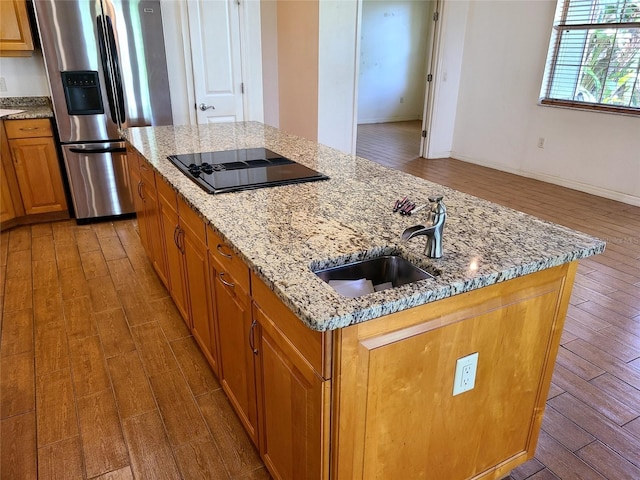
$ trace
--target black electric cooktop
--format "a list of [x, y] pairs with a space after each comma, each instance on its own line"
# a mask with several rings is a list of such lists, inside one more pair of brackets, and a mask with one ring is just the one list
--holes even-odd
[[329, 179], [329, 177], [265, 148], [254, 148], [248, 149], [174, 155], [167, 157], [180, 170], [207, 192], [213, 194], [306, 182]]

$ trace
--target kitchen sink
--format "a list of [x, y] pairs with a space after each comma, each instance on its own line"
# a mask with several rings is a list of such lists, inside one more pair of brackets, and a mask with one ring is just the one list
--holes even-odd
[[415, 282], [420, 280], [434, 278], [431, 274], [401, 257], [397, 255], [387, 255], [324, 269], [312, 270], [316, 275], [344, 296], [355, 297]]

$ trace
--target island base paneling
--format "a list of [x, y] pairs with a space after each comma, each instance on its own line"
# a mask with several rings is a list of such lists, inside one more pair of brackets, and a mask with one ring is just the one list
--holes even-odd
[[[333, 478], [366, 479], [419, 478], [478, 479], [500, 479], [516, 466], [533, 457], [576, 267], [576, 262], [529, 275], [343, 329], [336, 336], [337, 359], [334, 372], [333, 441]], [[452, 395], [456, 360], [476, 351], [479, 355], [475, 388], [456, 396]]]

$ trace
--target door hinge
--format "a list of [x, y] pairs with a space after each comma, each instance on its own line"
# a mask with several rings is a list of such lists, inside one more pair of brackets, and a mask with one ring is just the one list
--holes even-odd
[[439, 17], [439, 12], [435, 11], [437, 12], [434, 12], [433, 17], [433, 22], [438, 21]]
[[432, 82], [433, 79], [433, 75], [432, 74], [428, 74], [427, 77], [427, 82]]
[[245, 92], [244, 82], [243, 84], [242, 82], [240, 86], [241, 92], [241, 94], [244, 94]]
[[427, 134], [427, 131], [425, 130], [424, 129], [421, 133], [422, 137], [425, 138], [426, 138]]

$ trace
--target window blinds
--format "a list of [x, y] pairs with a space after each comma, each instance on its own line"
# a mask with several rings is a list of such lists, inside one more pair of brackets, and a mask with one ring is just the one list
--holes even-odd
[[608, 106], [607, 110], [627, 109], [640, 111], [640, 0], [559, 0], [557, 7], [542, 93], [542, 103], [572, 104], [576, 106]]

